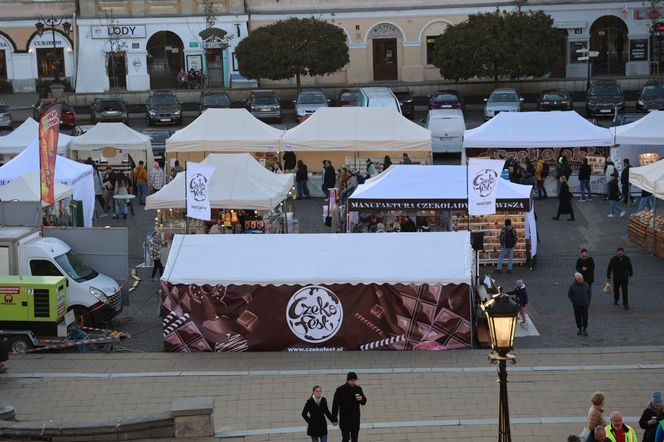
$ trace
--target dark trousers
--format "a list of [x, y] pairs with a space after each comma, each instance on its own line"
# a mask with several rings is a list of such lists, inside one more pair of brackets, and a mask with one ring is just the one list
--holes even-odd
[[586, 329], [588, 322], [588, 306], [581, 306], [573, 305], [574, 312], [577, 328], [582, 329]]
[[613, 281], [614, 301], [617, 303], [620, 299], [620, 293], [622, 290], [622, 298], [624, 307], [629, 305], [628, 300], [628, 280], [623, 280], [619, 281], [615, 279]]
[[623, 204], [627, 205], [628, 200], [630, 197], [629, 190], [630, 192], [630, 184], [628, 183], [621, 183], [622, 185], [622, 198]]
[[[570, 205], [569, 216], [570, 214], [570, 219], [575, 219], [574, 212], [573, 213], [573, 209]], [[556, 218], [559, 218], [560, 214], [561, 216], [560, 210], [560, 206], [559, 206], [557, 211]]]
[[108, 207], [105, 199], [104, 198], [102, 194], [96, 194], [95, 196], [96, 200], [99, 204], [104, 212], [106, 212], [108, 211]]
[[545, 198], [548, 198], [548, 195], [546, 190], [544, 186], [544, 181], [537, 181], [537, 189], [538, 197], [541, 198], [542, 198], [542, 194]]
[[358, 440], [359, 428], [355, 429], [341, 429], [342, 437], [342, 442], [350, 442], [348, 441], [357, 442]]
[[160, 259], [154, 259], [153, 262], [153, 266], [152, 273], [151, 277], [154, 278], [158, 269], [159, 272], [159, 276], [163, 275], [164, 268], [162, 263]]

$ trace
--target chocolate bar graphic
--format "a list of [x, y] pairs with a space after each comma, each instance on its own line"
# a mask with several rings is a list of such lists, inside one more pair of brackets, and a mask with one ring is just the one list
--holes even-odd
[[253, 313], [246, 309], [242, 314], [240, 314], [236, 321], [240, 325], [246, 329], [246, 330], [250, 332], [254, 332], [259, 322], [258, 317]]

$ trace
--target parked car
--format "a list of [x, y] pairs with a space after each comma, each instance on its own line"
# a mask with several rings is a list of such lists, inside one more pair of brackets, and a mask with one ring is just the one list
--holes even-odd
[[573, 101], [570, 95], [566, 90], [560, 89], [546, 89], [540, 93], [537, 102], [537, 111], [548, 111], [559, 110], [564, 111], [573, 110]]
[[393, 92], [388, 87], [368, 87], [359, 89], [357, 106], [362, 107], [383, 107], [392, 108], [401, 114], [401, 106], [399, 101]]
[[121, 122], [127, 124], [129, 120], [126, 106], [123, 100], [116, 98], [97, 98], [90, 104], [90, 119], [92, 123], [103, 122]]
[[201, 113], [205, 110], [209, 108], [231, 108], [231, 103], [230, 98], [226, 91], [222, 90], [205, 90], [201, 95], [199, 103], [199, 113]]
[[640, 94], [636, 104], [636, 112], [645, 112], [657, 110], [664, 110], [664, 80], [649, 80], [644, 86]]
[[402, 115], [410, 119], [414, 118], [414, 99], [409, 89], [405, 88], [392, 88], [392, 91], [399, 101], [401, 108]]
[[337, 101], [337, 106], [342, 107], [353, 107], [357, 106], [359, 90], [360, 89], [352, 88], [350, 89], [342, 89], [340, 93], [339, 98]]
[[502, 112], [521, 112], [521, 106], [524, 100], [514, 89], [508, 88], [501, 88], [493, 90], [488, 98], [485, 98], [484, 116], [485, 120], [489, 120], [499, 113]]
[[149, 127], [155, 124], [172, 124], [181, 125], [183, 120], [181, 106], [175, 94], [170, 91], [153, 91], [148, 98], [146, 103], [147, 111], [146, 119]]
[[319, 108], [324, 107], [328, 107], [330, 100], [327, 99], [324, 93], [321, 89], [302, 89], [298, 95], [296, 100], [292, 100], [295, 107], [296, 115], [299, 122], [311, 115]]
[[586, 104], [586, 112], [587, 116], [610, 116], [616, 113], [622, 113], [624, 110], [624, 96], [619, 84], [616, 80], [596, 80], [591, 82], [591, 86], [587, 93]]
[[621, 114], [616, 114], [612, 122], [611, 123], [611, 127], [624, 125], [632, 123], [640, 119], [644, 116], [644, 113], [625, 113]]
[[165, 141], [176, 131], [169, 129], [146, 129], [141, 132], [145, 135], [149, 136], [151, 139], [151, 146], [154, 158], [157, 161], [163, 166], [165, 158], [165, 148], [166, 150]]
[[426, 127], [431, 131], [432, 139], [432, 152], [437, 153], [449, 152], [458, 153], [462, 152], [463, 135], [466, 129], [464, 115], [461, 109], [435, 109], [429, 110], [426, 121]]
[[77, 125], [72, 129], [71, 136], [72, 136], [76, 137], [84, 134], [94, 127], [94, 125]]
[[61, 104], [61, 126], [68, 126], [73, 128], [76, 124], [76, 118], [74, 108], [66, 100], [49, 98], [39, 100], [36, 105], [33, 105], [33, 118], [38, 121], [43, 110], [54, 104]]
[[8, 107], [8, 106], [1, 102], [0, 103], [0, 129], [7, 130], [13, 130], [13, 119]]
[[260, 119], [276, 119], [281, 121], [281, 109], [278, 98], [274, 90], [255, 90], [250, 92], [250, 96], [247, 102], [247, 108], [251, 114]]
[[463, 112], [465, 109], [464, 103], [462, 98], [458, 91], [454, 90], [439, 90], [430, 96], [430, 99], [428, 109], [461, 109]]

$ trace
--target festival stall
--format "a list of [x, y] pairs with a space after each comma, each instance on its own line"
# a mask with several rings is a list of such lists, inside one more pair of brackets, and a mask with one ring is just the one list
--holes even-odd
[[[92, 166], [67, 159], [58, 154], [56, 158], [55, 177], [56, 181], [72, 187], [74, 200], [82, 201], [83, 207], [83, 218], [85, 227], [92, 227], [95, 203], [95, 196]], [[5, 186], [17, 178], [29, 172], [39, 172], [39, 143], [35, 137], [27, 148], [0, 168], [0, 186]]]
[[[27, 118], [22, 124], [13, 131], [7, 135], [0, 137], [0, 154], [4, 162], [8, 161], [27, 148], [34, 139], [38, 137], [38, 133], [39, 123], [32, 118]], [[69, 149], [69, 145], [75, 137], [60, 133], [58, 139], [58, 154], [67, 156]]]
[[664, 159], [659, 161], [639, 167], [630, 168], [630, 184], [653, 194], [653, 210], [645, 210], [631, 215], [629, 219], [629, 237], [632, 241], [661, 258], [664, 258], [664, 215], [657, 215], [657, 200], [664, 200]]
[[[42, 201], [42, 211], [38, 210], [34, 212], [33, 225], [40, 225], [42, 222], [47, 225], [68, 226], [73, 226], [72, 214], [70, 208], [71, 197], [73, 192], [72, 187], [56, 181], [54, 183], [54, 194], [55, 204], [51, 205]], [[36, 171], [23, 174], [4, 186], [0, 186], [0, 204], [31, 202], [38, 203], [41, 199], [40, 174]]]
[[[199, 220], [189, 220], [188, 233], [208, 233], [208, 226], [212, 233], [264, 233], [281, 231], [282, 225], [278, 220], [280, 214], [283, 221], [283, 204], [288, 197], [294, 185], [294, 174], [273, 174], [265, 168], [248, 153], [242, 154], [210, 154], [201, 162], [216, 168], [208, 186], [208, 196], [212, 210], [212, 227]], [[185, 232], [186, 184], [186, 173], [181, 173], [160, 190], [146, 199], [146, 210], [158, 209], [157, 219], [158, 228], [167, 241], [175, 234]]]
[[575, 112], [569, 112], [502, 112], [479, 127], [465, 131], [463, 143], [465, 158], [478, 157], [500, 159], [512, 158], [521, 161], [527, 159], [534, 165], [539, 155], [550, 167], [550, 174], [545, 181], [545, 187], [549, 195], [555, 195], [557, 187], [555, 174], [557, 158], [562, 154], [566, 156], [573, 171], [569, 182], [570, 190], [576, 193], [581, 192], [577, 172], [584, 157], [588, 158], [592, 171], [590, 186], [593, 193], [606, 193], [606, 181], [604, 173], [604, 160], [610, 156], [610, 149], [614, 142], [611, 132], [607, 129], [594, 125]]
[[664, 157], [664, 111], [654, 111], [646, 114], [638, 120], [622, 126], [611, 127], [610, 130], [614, 137], [615, 141], [615, 145], [612, 149], [612, 158], [618, 169], [622, 170], [622, 160], [626, 158], [630, 160], [630, 164], [633, 166], [650, 164]]
[[[470, 347], [472, 339], [471, 324], [471, 285], [473, 258], [469, 232], [390, 235], [371, 234], [360, 235], [334, 234], [242, 236], [232, 235], [176, 235], [161, 280], [161, 308], [165, 351], [206, 351], [225, 352], [258, 351], [423, 350], [444, 350]], [[359, 265], [340, 265], [338, 254], [324, 252], [336, 249], [351, 257], [369, 256]], [[232, 258], [221, 261], [214, 256], [223, 251], [232, 251]]]
[[514, 262], [525, 263], [529, 257], [535, 257], [537, 250], [537, 237], [535, 216], [530, 196], [532, 186], [516, 184], [503, 179], [499, 180], [496, 190], [496, 214], [484, 216], [468, 216], [467, 171], [464, 166], [411, 166], [397, 165], [360, 185], [347, 201], [350, 215], [349, 227], [355, 231], [372, 231], [379, 222], [388, 230], [402, 229], [401, 223], [397, 226], [393, 224], [408, 217], [413, 221], [417, 230], [427, 232], [460, 230], [484, 231], [484, 250], [479, 253], [480, 263], [492, 263], [497, 261], [500, 248], [499, 236], [505, 220], [509, 218], [518, 234], [518, 241], [515, 247]]

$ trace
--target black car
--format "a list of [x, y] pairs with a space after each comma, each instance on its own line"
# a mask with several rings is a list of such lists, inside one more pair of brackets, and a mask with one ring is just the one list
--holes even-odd
[[120, 122], [128, 124], [128, 113], [124, 101], [118, 98], [97, 98], [90, 104], [90, 119], [92, 123], [103, 122]]
[[173, 124], [182, 125], [182, 112], [180, 103], [174, 93], [169, 91], [155, 91], [150, 94], [146, 103], [147, 111], [146, 121], [149, 127], [155, 124]]
[[573, 109], [573, 101], [570, 95], [566, 90], [560, 89], [548, 89], [541, 92], [537, 101], [537, 111], [549, 111], [558, 110], [567, 111]]
[[618, 82], [614, 80], [598, 80], [592, 82], [586, 96], [586, 116], [611, 116], [615, 113], [622, 113], [624, 110], [624, 96], [622, 91]]
[[429, 110], [436, 109], [460, 109], [464, 111], [465, 106], [462, 98], [459, 92], [455, 90], [439, 90], [430, 96], [430, 101], [428, 106]]
[[414, 100], [411, 93], [408, 89], [392, 89], [392, 91], [399, 101], [401, 107], [402, 113], [406, 118], [412, 119], [414, 115]]
[[644, 86], [643, 90], [641, 92], [636, 104], [636, 112], [646, 112], [656, 110], [664, 110], [664, 80], [649, 80]]
[[209, 108], [231, 108], [231, 102], [229, 96], [226, 91], [220, 90], [205, 90], [201, 95], [199, 103], [199, 112], [201, 113], [205, 110]]

